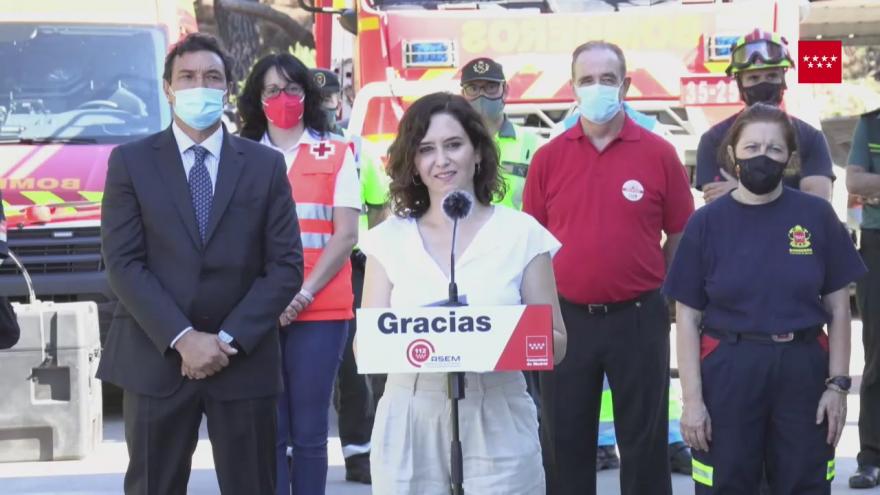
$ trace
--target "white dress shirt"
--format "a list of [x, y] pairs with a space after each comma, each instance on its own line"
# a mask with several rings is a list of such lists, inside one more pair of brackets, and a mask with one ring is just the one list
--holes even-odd
[[[204, 163], [209, 173], [212, 185], [212, 194], [216, 189], [216, 185], [223, 140], [223, 128], [221, 125], [217, 130], [201, 143], [198, 144], [208, 151]], [[172, 131], [178, 146], [184, 168], [185, 174], [188, 181], [190, 171], [195, 163], [195, 154], [191, 147], [197, 144], [188, 136], [183, 131], [176, 123], [172, 123]]]
[[[208, 171], [212, 185], [212, 195], [216, 190], [216, 185], [219, 168], [219, 164], [223, 141], [224, 128], [221, 126], [202, 142], [198, 144], [208, 151], [204, 163]], [[195, 164], [195, 154], [191, 147], [197, 144], [188, 136], [184, 132], [175, 122], [172, 126], [172, 132], [177, 143], [184, 169], [185, 175], [188, 181], [190, 171]], [[169, 347], [174, 348], [181, 337], [194, 328], [190, 326], [182, 330], [172, 341]], [[219, 337], [227, 343], [232, 342], [232, 337], [224, 331], [220, 330]]]

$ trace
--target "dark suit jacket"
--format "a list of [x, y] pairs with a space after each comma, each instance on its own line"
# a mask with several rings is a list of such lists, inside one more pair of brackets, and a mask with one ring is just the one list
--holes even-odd
[[209, 395], [218, 399], [242, 399], [276, 395], [281, 389], [278, 317], [300, 288], [303, 280], [303, 262], [299, 228], [282, 154], [267, 147], [229, 134], [225, 131], [205, 246], [200, 239], [188, 184], [176, 140], [171, 129], [115, 148], [110, 155], [102, 207], [102, 247], [110, 286], [119, 299], [98, 370], [98, 378], [139, 394], [160, 397], [173, 394], [183, 382], [180, 355], [169, 345], [182, 330], [190, 326], [203, 332], [227, 331], [244, 350], [232, 358], [229, 366], [202, 382]]

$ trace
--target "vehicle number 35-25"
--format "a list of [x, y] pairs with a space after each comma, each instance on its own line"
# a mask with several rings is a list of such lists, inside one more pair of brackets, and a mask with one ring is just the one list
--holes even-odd
[[684, 84], [683, 91], [683, 97], [684, 103], [689, 105], [734, 104], [739, 102], [740, 98], [738, 88], [734, 80], [721, 80], [716, 82], [712, 82], [705, 80], [700, 81], [689, 81]]

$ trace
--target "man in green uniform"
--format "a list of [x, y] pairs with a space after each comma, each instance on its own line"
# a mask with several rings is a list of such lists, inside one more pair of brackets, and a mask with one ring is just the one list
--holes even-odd
[[[470, 61], [463, 66], [461, 78], [461, 94], [482, 117], [483, 123], [494, 137], [499, 153], [502, 176], [506, 183], [505, 195], [499, 200], [494, 203], [519, 210], [522, 210], [522, 194], [529, 165], [536, 150], [543, 143], [537, 135], [511, 122], [504, 112], [505, 102], [509, 91], [501, 64], [489, 58], [482, 57]], [[538, 376], [536, 372], [524, 372], [528, 391], [534, 400], [540, 417], [540, 405], [538, 383]]]
[[862, 334], [865, 357], [860, 393], [859, 435], [860, 439], [860, 451], [858, 455], [858, 470], [848, 479], [851, 488], [869, 488], [877, 486], [880, 481], [880, 109], [861, 115], [854, 134], [846, 171], [846, 185], [849, 193], [861, 197], [863, 206], [861, 225], [860, 251], [869, 273], [857, 282], [857, 302], [863, 325]]
[[481, 115], [489, 131], [494, 137], [499, 150], [502, 175], [507, 185], [505, 196], [496, 203], [517, 209], [522, 208], [522, 193], [526, 175], [533, 154], [542, 143], [538, 136], [511, 122], [504, 113], [505, 101], [509, 91], [501, 65], [490, 58], [481, 57], [466, 63], [462, 69], [461, 86], [461, 93]]

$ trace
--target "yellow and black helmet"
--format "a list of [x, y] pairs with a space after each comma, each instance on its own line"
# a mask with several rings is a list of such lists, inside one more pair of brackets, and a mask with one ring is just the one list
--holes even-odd
[[731, 47], [731, 62], [725, 71], [729, 77], [742, 71], [749, 70], [781, 67], [782, 68], [794, 68], [794, 63], [789, 53], [787, 40], [783, 36], [759, 29], [755, 29], [749, 33], [739, 38]]

